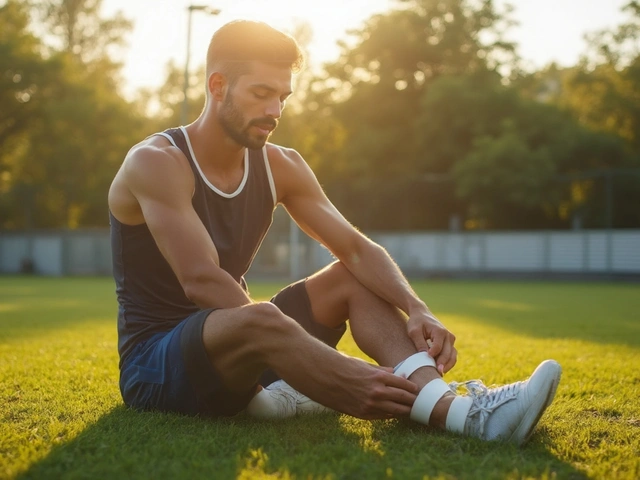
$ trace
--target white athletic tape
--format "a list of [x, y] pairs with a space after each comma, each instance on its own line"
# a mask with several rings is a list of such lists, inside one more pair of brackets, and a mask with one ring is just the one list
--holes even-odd
[[446, 430], [461, 434], [463, 433], [465, 424], [468, 414], [473, 402], [472, 398], [468, 396], [456, 396], [450, 406], [446, 420]]
[[436, 367], [435, 360], [425, 352], [419, 352], [412, 355], [395, 367], [394, 372], [395, 375], [407, 378], [419, 368], [426, 366]]
[[410, 413], [410, 418], [415, 421], [427, 425], [429, 421], [432, 411], [436, 404], [442, 397], [446, 393], [450, 391], [450, 386], [443, 380], [438, 378], [431, 381], [424, 387], [423, 387], [415, 401]]

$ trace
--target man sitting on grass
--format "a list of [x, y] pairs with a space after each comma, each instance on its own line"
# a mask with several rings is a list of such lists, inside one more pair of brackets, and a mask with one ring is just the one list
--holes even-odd
[[[455, 338], [417, 296], [386, 251], [355, 229], [328, 200], [310, 168], [296, 151], [267, 142], [292, 91], [292, 74], [299, 70], [304, 59], [294, 39], [260, 22], [234, 21], [220, 28], [209, 42], [206, 67], [206, 101], [202, 113], [193, 123], [150, 136], [130, 149], [110, 188], [109, 199], [114, 274], [119, 305], [118, 326], [122, 397], [127, 405], [138, 408], [212, 416], [229, 416], [244, 411], [261, 418], [283, 418], [299, 413], [333, 410], [364, 419], [382, 419], [407, 416], [418, 422], [488, 440], [526, 441], [546, 407], [551, 403], [560, 377], [560, 366], [552, 360], [541, 363], [529, 380], [489, 390], [478, 382], [468, 382], [468, 395], [457, 395], [441, 376], [456, 364]], [[273, 209], [281, 203], [303, 231], [329, 249], [338, 260], [310, 277], [285, 288], [267, 302], [256, 302], [250, 297], [244, 277], [272, 221]], [[357, 346], [379, 364], [375, 365], [339, 353], [335, 348], [346, 328], [347, 319]]]

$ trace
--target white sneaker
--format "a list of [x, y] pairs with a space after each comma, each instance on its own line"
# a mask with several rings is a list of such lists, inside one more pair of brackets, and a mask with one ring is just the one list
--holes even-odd
[[332, 410], [316, 402], [294, 389], [283, 380], [278, 380], [260, 391], [252, 400], [247, 407], [247, 412], [252, 416], [264, 419], [282, 419], [291, 417], [301, 414], [313, 414], [331, 412]]
[[460, 384], [453, 383], [449, 385], [455, 393], [458, 385], [465, 385], [473, 401], [464, 426], [464, 434], [486, 440], [496, 440], [507, 441], [522, 445], [528, 440], [543, 413], [553, 400], [561, 375], [561, 366], [553, 360], [546, 360], [539, 365], [528, 380], [490, 389], [476, 379]]

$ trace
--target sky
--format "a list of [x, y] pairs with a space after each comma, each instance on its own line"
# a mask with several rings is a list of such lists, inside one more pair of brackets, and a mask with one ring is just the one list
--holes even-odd
[[[339, 53], [336, 41], [348, 39], [347, 30], [358, 27], [373, 14], [386, 11], [394, 5], [393, 0], [142, 0], [103, 0], [103, 15], [110, 16], [119, 10], [134, 23], [134, 29], [128, 38], [128, 46], [120, 58], [124, 63], [125, 94], [130, 95], [139, 87], [157, 87], [164, 81], [166, 63], [171, 59], [182, 67], [185, 63], [187, 42], [188, 4], [207, 5], [221, 10], [220, 15], [211, 15], [201, 11], [193, 12], [191, 26], [191, 66], [202, 64], [211, 35], [219, 27], [228, 21], [240, 18], [261, 20], [289, 32], [297, 22], [308, 22], [313, 30], [313, 38], [309, 48], [309, 62], [316, 65], [336, 59]], [[511, 30], [507, 38], [519, 44], [518, 52], [530, 68], [539, 68], [553, 61], [564, 66], [573, 65], [586, 48], [584, 33], [621, 24], [625, 17], [619, 10], [628, 0], [508, 0], [515, 9], [512, 17], [520, 24]], [[507, 0], [494, 0], [500, 8]]]

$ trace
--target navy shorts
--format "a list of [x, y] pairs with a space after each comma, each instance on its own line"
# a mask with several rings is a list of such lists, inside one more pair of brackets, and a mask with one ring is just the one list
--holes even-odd
[[[224, 386], [220, 375], [210, 363], [202, 339], [203, 324], [213, 309], [205, 309], [190, 315], [169, 332], [158, 333], [137, 345], [122, 366], [120, 376], [120, 388], [125, 404], [136, 409], [176, 412], [189, 415], [218, 416], [232, 416], [243, 410], [256, 392], [258, 384], [243, 394], [231, 393]], [[310, 303], [305, 286], [302, 280], [281, 290], [270, 300], [284, 313], [294, 319], [310, 334], [334, 348], [345, 332], [346, 324], [334, 329], [318, 324], [313, 317]], [[264, 387], [279, 378], [273, 371], [265, 371], [259, 381]]]

